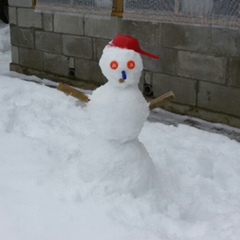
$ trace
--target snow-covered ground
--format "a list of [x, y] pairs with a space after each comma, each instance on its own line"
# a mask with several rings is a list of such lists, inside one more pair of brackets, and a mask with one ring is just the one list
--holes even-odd
[[8, 66], [11, 58], [8, 26], [0, 23], [0, 207], [0, 239], [9, 240], [189, 240], [238, 240], [240, 235], [240, 143], [225, 136], [201, 130], [182, 124], [176, 126], [147, 121], [140, 135], [140, 139], [146, 147], [156, 166], [159, 176], [159, 186], [137, 197], [130, 194], [106, 194], [104, 187], [97, 182], [84, 183], [79, 177], [78, 169], [81, 164], [81, 147], [85, 140], [93, 131], [89, 122], [87, 108], [78, 104], [74, 98], [68, 97], [54, 89], [34, 83], [20, 80], [30, 78], [26, 76], [8, 72]]

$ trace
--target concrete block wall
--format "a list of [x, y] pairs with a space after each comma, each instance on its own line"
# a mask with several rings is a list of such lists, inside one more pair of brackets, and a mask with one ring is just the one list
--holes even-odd
[[11, 70], [64, 82], [81, 87], [92, 88], [106, 82], [98, 65], [104, 46], [119, 33], [131, 35], [139, 39], [142, 48], [161, 57], [161, 61], [156, 61], [143, 56], [144, 70], [141, 80], [140, 88], [154, 98], [170, 90], [174, 91], [176, 98], [172, 103], [165, 104], [164, 108], [174, 112], [202, 118], [210, 121], [221, 122], [240, 128], [240, 33], [239, 29], [163, 23], [132, 21], [119, 18], [103, 19], [56, 13], [35, 13], [33, 6], [33, 0], [9, 0], [9, 7], [12, 49], [12, 57]]

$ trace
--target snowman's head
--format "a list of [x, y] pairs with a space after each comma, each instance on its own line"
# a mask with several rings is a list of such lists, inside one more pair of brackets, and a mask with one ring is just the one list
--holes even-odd
[[143, 67], [142, 59], [139, 53], [132, 50], [127, 49], [123, 49], [115, 46], [108, 45], [104, 48], [102, 56], [99, 63], [102, 72], [109, 82], [115, 86], [124, 87], [131, 85], [138, 85], [139, 81]]
[[105, 47], [101, 58], [99, 64], [101, 68], [102, 72], [111, 84], [116, 85], [114, 86], [124, 87], [132, 85], [137, 85], [139, 81], [143, 67], [142, 60], [140, 54], [147, 56], [154, 59], [159, 59], [159, 57], [145, 51], [141, 49], [139, 43], [137, 39], [130, 36], [123, 35], [119, 35]]

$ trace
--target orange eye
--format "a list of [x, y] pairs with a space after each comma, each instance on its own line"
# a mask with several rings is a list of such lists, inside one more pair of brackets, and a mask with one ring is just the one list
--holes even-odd
[[111, 69], [116, 70], [118, 67], [118, 62], [116, 61], [112, 61], [110, 64]]
[[136, 65], [134, 61], [130, 60], [132, 61], [128, 61], [127, 66], [128, 68], [132, 70], [133, 69], [134, 69]]

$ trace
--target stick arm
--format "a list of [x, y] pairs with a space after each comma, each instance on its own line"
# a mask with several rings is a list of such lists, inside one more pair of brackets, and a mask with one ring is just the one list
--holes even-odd
[[86, 103], [90, 101], [90, 99], [83, 93], [78, 90], [75, 89], [65, 84], [61, 83], [60, 83], [57, 89], [60, 91], [64, 92], [65, 94], [70, 95]]
[[168, 101], [172, 101], [175, 97], [174, 93], [171, 91], [170, 91], [150, 101], [149, 107], [151, 111], [152, 110], [159, 107], [164, 103]]
[[[57, 89], [60, 91], [64, 92], [65, 94], [70, 95], [86, 103], [90, 101], [90, 99], [85, 94], [80, 91], [73, 88], [65, 84], [61, 83], [60, 83]], [[164, 103], [168, 101], [172, 101], [175, 97], [174, 93], [171, 91], [168, 92], [162, 95], [157, 98], [154, 99], [149, 102], [149, 106], [150, 110], [152, 110], [159, 107]]]

